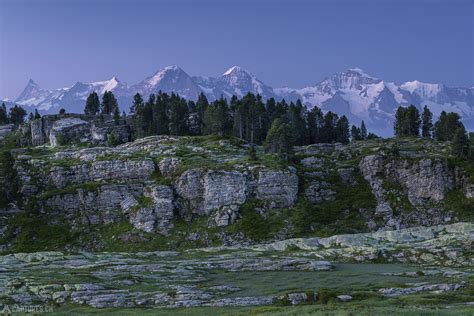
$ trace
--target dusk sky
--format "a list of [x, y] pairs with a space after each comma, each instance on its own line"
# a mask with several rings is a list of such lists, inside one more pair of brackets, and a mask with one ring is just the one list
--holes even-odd
[[108, 79], [115, 75], [122, 81], [133, 84], [167, 65], [178, 65], [191, 75], [217, 76], [233, 65], [239, 65], [253, 73], [264, 82], [274, 87], [287, 86], [298, 88], [315, 84], [333, 73], [352, 67], [360, 67], [373, 76], [398, 83], [410, 80], [444, 83], [451, 86], [474, 86], [474, 5], [472, 0], [358, 1], [234, 1], [108, 1], [0, 0], [0, 98], [16, 98], [31, 77], [45, 89], [68, 87], [78, 81], [88, 82]]

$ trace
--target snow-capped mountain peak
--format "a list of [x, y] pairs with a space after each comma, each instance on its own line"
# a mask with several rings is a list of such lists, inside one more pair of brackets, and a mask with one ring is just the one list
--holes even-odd
[[178, 66], [172, 65], [174, 66], [168, 66], [158, 71], [153, 75], [147, 78], [141, 82], [135, 85], [130, 88], [134, 93], [138, 92], [145, 96], [146, 96], [152, 93], [157, 93], [161, 91], [169, 93], [172, 92], [178, 93], [182, 97], [192, 100], [196, 100], [201, 91], [201, 90], [188, 74]]
[[424, 83], [417, 80], [413, 80], [415, 81], [409, 81], [404, 83], [400, 85], [400, 88], [407, 91], [411, 93], [416, 93], [420, 95], [421, 96], [428, 98], [432, 98], [438, 94], [441, 90], [442, 89], [442, 85], [440, 84]]
[[46, 90], [41, 89], [39, 85], [32, 79], [29, 79], [29, 80], [25, 88], [15, 100], [16, 103], [25, 104], [34, 104], [37, 102], [41, 102], [50, 92]]
[[289, 101], [300, 99], [309, 108], [319, 106], [325, 111], [332, 111], [348, 117], [352, 124], [360, 124], [362, 118], [371, 131], [384, 135], [390, 135], [392, 131], [394, 113], [399, 105], [413, 104], [419, 107], [428, 105], [436, 117], [442, 110], [460, 113], [468, 129], [474, 129], [474, 88], [451, 88], [442, 84], [424, 83], [416, 80], [398, 84], [373, 77], [357, 66], [334, 74], [314, 85], [300, 89], [284, 88], [275, 89], [259, 80], [256, 76], [239, 66], [233, 66], [225, 71], [222, 75], [214, 77], [191, 77], [178, 66], [167, 66], [133, 86], [128, 86], [115, 76], [108, 80], [89, 83], [78, 82], [71, 87], [49, 91], [41, 89], [33, 80], [29, 80], [24, 90], [14, 102], [29, 107], [28, 112], [36, 108], [45, 112], [56, 112], [61, 106], [69, 112], [82, 112], [88, 95], [94, 90], [101, 95], [106, 91], [112, 91], [117, 98], [122, 109], [128, 110], [134, 94], [139, 93], [145, 98], [160, 91], [168, 93], [174, 92], [189, 100], [196, 100], [200, 93], [204, 93], [210, 101], [223, 97], [229, 99], [234, 95], [240, 98], [249, 92], [261, 95], [263, 99], [272, 98]]
[[250, 75], [247, 71], [242, 68], [242, 67], [236, 65], [231, 67], [223, 73], [223, 76], [235, 75], [241, 73], [246, 73]]
[[90, 85], [92, 85], [93, 89], [100, 94], [106, 93], [104, 92], [106, 91], [112, 91], [121, 85], [122, 85], [121, 81], [115, 76], [110, 79], [105, 81], [92, 82]]

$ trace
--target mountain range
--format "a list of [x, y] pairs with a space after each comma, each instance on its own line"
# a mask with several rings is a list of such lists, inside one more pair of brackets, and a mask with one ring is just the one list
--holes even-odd
[[387, 137], [392, 134], [393, 119], [397, 106], [413, 104], [420, 108], [427, 104], [436, 116], [442, 111], [453, 111], [459, 113], [468, 129], [474, 130], [474, 87], [466, 88], [455, 88], [437, 83], [425, 83], [417, 81], [410, 81], [399, 84], [382, 80], [369, 75], [359, 68], [352, 68], [335, 74], [312, 86], [299, 89], [289, 88], [274, 88], [264, 83], [251, 73], [238, 66], [232, 67], [219, 76], [215, 77], [190, 76], [178, 66], [168, 66], [134, 85], [128, 85], [114, 77], [109, 80], [89, 83], [76, 82], [72, 87], [52, 90], [43, 90], [31, 78], [25, 88], [14, 102], [26, 107], [30, 111], [37, 109], [43, 113], [56, 113], [61, 107], [70, 112], [82, 112], [87, 97], [93, 90], [101, 95], [106, 91], [112, 91], [117, 98], [122, 110], [128, 110], [134, 94], [138, 92], [146, 98], [150, 93], [165, 92], [174, 92], [189, 100], [196, 100], [202, 91], [210, 101], [222, 97], [229, 99], [234, 95], [241, 97], [249, 92], [258, 93], [265, 99], [273, 97], [278, 100], [284, 99], [289, 102], [299, 99], [310, 108], [316, 105], [327, 111], [332, 111], [348, 117], [352, 124], [359, 124], [363, 119], [370, 130]]

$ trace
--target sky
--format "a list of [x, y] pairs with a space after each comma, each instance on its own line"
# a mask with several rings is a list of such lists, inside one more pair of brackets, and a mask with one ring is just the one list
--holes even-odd
[[444, 83], [450, 86], [474, 86], [474, 1], [470, 0], [351, 0], [314, 1], [282, 0], [213, 0], [176, 0], [172, 1], [118, 0], [0, 0], [0, 99], [6, 98], [15, 99], [31, 77], [44, 89], [67, 87], [78, 81], [87, 82], [105, 80], [117, 75], [121, 81], [134, 84], [168, 65], [178, 65], [191, 75], [217, 76], [233, 65], [238, 65], [254, 74], [265, 83], [275, 87], [287, 86], [297, 88], [313, 85], [336, 72], [357, 66], [373, 76], [398, 83], [415, 79], [426, 82]]

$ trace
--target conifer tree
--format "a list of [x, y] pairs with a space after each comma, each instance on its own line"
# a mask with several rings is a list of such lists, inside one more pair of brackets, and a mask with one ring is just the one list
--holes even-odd
[[469, 139], [465, 129], [463, 125], [460, 126], [455, 132], [453, 137], [452, 144], [452, 154], [457, 157], [463, 159], [467, 159], [469, 154]]
[[351, 130], [351, 137], [352, 141], [357, 141], [362, 140], [361, 133], [361, 132], [360, 128], [359, 128], [354, 125], [352, 125]]
[[87, 115], [96, 115], [99, 111], [100, 107], [100, 103], [99, 98], [96, 92], [94, 91], [91, 93], [90, 93], [86, 101], [86, 104], [84, 109], [84, 113]]
[[367, 129], [365, 125], [365, 122], [362, 120], [360, 128], [360, 136], [362, 140], [366, 140], [368, 135], [367, 133]]
[[118, 107], [116, 107], [113, 114], [113, 117], [115, 125], [119, 125], [120, 115], [120, 111], [119, 113]]
[[143, 106], [144, 102], [144, 101], [140, 93], [136, 93], [133, 98], [133, 100], [132, 104], [130, 108], [130, 113], [136, 113], [137, 109], [138, 108]]
[[41, 117], [41, 116], [38, 111], [39, 110], [35, 109], [34, 114], [34, 119], [40, 119]]
[[25, 116], [26, 118], [27, 113], [21, 106], [15, 105], [14, 107], [10, 108], [8, 121], [13, 124], [17, 127], [25, 121]]
[[347, 117], [343, 115], [341, 118], [339, 118], [336, 124], [335, 131], [335, 141], [338, 142], [345, 144], [349, 143], [350, 138], [349, 123]]
[[433, 114], [432, 113], [426, 105], [425, 105], [423, 109], [422, 116], [422, 137], [427, 138], [431, 138], [432, 128], [433, 130], [432, 118]]
[[5, 103], [2, 103], [2, 106], [0, 108], [0, 125], [3, 124], [8, 124], [9, 122], [8, 115]]
[[277, 153], [283, 155], [284, 158], [288, 158], [288, 154], [291, 152], [294, 141], [294, 133], [292, 133], [290, 126], [282, 119], [278, 118], [273, 121], [269, 131], [266, 138], [264, 146], [266, 152], [273, 153]]

